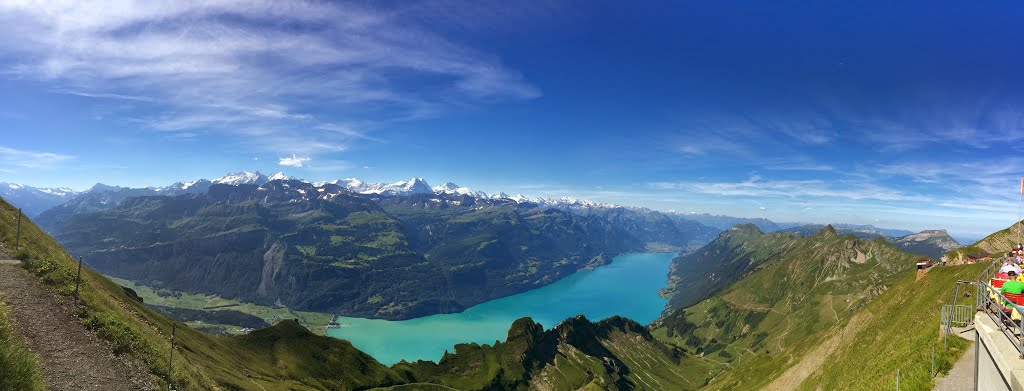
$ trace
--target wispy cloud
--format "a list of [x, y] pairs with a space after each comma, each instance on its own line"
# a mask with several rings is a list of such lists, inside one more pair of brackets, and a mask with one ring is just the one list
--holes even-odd
[[929, 197], [904, 193], [878, 184], [864, 182], [832, 181], [818, 179], [798, 180], [767, 180], [755, 175], [744, 181], [730, 182], [693, 182], [689, 181], [671, 182], [652, 182], [648, 184], [649, 188], [657, 190], [680, 190], [697, 193], [720, 196], [769, 197], [801, 198], [812, 197], [821, 197], [857, 200], [904, 201], [932, 201]]
[[303, 167], [304, 163], [312, 159], [308, 157], [300, 157], [293, 155], [290, 157], [279, 158], [279, 165], [283, 166], [300, 168]]
[[21, 150], [4, 146], [0, 146], [0, 163], [7, 172], [13, 171], [11, 167], [27, 169], [51, 169], [64, 162], [74, 159], [74, 156], [50, 152], [42, 152], [25, 150]]
[[[447, 39], [399, 13], [353, 5], [296, 0], [264, 1], [139, 1], [52, 3], [0, 2], [0, 57], [5, 75], [42, 81], [55, 91], [93, 99], [118, 100], [131, 105], [130, 115], [143, 127], [169, 134], [226, 134], [247, 145], [276, 152], [308, 154], [342, 150], [356, 140], [376, 140], [366, 133], [379, 122], [435, 115], [454, 105], [501, 100], [531, 99], [540, 95], [540, 90], [494, 57]], [[264, 136], [291, 143], [289, 150], [276, 149], [280, 144], [248, 139], [254, 128], [266, 130]], [[365, 123], [363, 130], [336, 123]]]

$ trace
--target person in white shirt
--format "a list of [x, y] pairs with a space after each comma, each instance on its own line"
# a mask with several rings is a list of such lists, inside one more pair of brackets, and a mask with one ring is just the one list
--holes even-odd
[[1014, 271], [1016, 275], [1021, 275], [1021, 267], [1016, 264], [1012, 261], [1007, 261], [999, 268], [999, 273], [1007, 273], [1010, 271]]

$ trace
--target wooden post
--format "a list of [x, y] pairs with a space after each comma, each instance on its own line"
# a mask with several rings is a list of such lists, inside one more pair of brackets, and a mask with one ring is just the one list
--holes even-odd
[[900, 372], [898, 368], [897, 372], [896, 383], [896, 391], [899, 391], [900, 385]]
[[79, 299], [79, 291], [80, 277], [83, 260], [84, 259], [80, 256], [79, 260], [77, 273], [76, 277], [75, 294], [75, 298], [74, 303], [76, 307], [77, 307]]
[[168, 384], [169, 386], [173, 383], [172, 374], [172, 364], [174, 345], [174, 339], [176, 327], [176, 323], [172, 323], [172, 330], [170, 340], [170, 347], [168, 363]]
[[20, 224], [22, 216], [22, 211], [19, 207], [18, 211], [16, 240], [16, 246], [15, 250], [16, 252], [20, 250]]

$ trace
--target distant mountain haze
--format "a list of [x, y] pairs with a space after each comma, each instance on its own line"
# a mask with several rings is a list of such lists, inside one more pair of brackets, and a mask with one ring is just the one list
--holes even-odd
[[12, 183], [4, 183], [0, 182], [0, 197], [2, 197], [23, 210], [26, 215], [33, 217], [53, 207], [65, 203], [80, 193], [67, 188], [39, 188]]

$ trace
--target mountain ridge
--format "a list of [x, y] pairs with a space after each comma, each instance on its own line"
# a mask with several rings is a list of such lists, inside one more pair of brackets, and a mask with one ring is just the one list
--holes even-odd
[[[670, 301], [670, 310], [654, 325], [653, 334], [695, 355], [713, 368], [709, 389], [735, 389], [739, 386], [758, 388], [830, 335], [831, 327], [842, 324], [914, 268], [915, 257], [880, 239], [864, 239], [849, 235], [838, 235], [830, 225], [820, 229], [817, 235], [805, 237], [785, 232], [764, 233], [751, 227], [737, 226], [696, 252], [673, 260], [676, 274], [688, 263], [717, 258], [722, 265], [713, 270], [725, 270], [732, 281], [718, 281], [717, 285], [698, 289], [712, 294], [690, 306]], [[674, 282], [675, 291], [669, 292], [670, 300], [701, 280], [699, 275], [688, 281], [679, 276]], [[735, 367], [744, 367], [742, 371], [728, 370]]]

